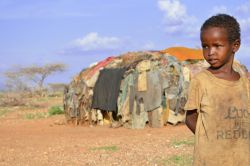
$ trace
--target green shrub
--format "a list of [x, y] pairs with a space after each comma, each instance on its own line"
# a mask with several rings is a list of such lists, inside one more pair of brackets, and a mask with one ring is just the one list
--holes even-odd
[[0, 117], [4, 115], [5, 114], [10, 111], [9, 109], [5, 108], [0, 108]]
[[35, 119], [35, 114], [27, 113], [29, 114], [25, 114], [25, 119]]
[[46, 118], [47, 117], [47, 113], [38, 112], [37, 114], [36, 112], [36, 118], [39, 119]]
[[118, 150], [118, 147], [114, 145], [115, 146], [104, 146], [92, 148], [92, 150], [99, 150], [110, 151], [114, 152]]
[[53, 106], [49, 108], [48, 112], [49, 116], [61, 114], [64, 114], [64, 111], [62, 107], [60, 106]]
[[27, 119], [31, 120], [34, 119], [39, 119], [46, 118], [47, 117], [47, 113], [38, 112], [36, 113], [28, 113], [24, 115], [24, 118]]
[[192, 137], [191, 139], [177, 140], [175, 140], [171, 141], [170, 145], [171, 143], [171, 146], [175, 147], [186, 146], [184, 145], [189, 146], [193, 146], [194, 144], [194, 138]]
[[172, 166], [191, 166], [193, 161], [193, 159], [192, 155], [186, 154], [182, 154], [178, 155], [173, 155], [168, 157], [168, 158], [164, 159], [158, 163], [161, 165]]

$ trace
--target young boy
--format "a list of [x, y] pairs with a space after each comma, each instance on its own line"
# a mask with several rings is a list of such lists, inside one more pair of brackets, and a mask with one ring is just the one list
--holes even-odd
[[242, 76], [232, 68], [235, 53], [237, 52], [241, 44], [240, 31], [240, 25], [234, 17], [224, 14], [218, 14], [205, 21], [200, 30], [200, 38], [203, 50], [203, 55], [205, 59], [210, 65], [208, 69], [196, 75], [192, 80], [190, 84], [188, 100], [185, 106], [185, 110], [187, 111], [186, 120], [187, 125], [195, 135], [194, 164], [196, 166], [250, 166], [250, 135], [249, 84], [249, 80], [244, 76]]

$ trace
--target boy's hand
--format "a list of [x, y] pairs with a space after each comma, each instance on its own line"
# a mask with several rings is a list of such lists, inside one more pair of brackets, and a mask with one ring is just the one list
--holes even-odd
[[186, 114], [186, 121], [185, 121], [188, 128], [195, 134], [196, 125], [198, 116], [197, 110], [188, 110]]

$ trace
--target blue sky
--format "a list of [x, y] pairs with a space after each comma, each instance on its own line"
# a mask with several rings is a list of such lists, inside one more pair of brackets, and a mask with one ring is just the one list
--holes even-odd
[[227, 13], [236, 17], [240, 23], [242, 30], [242, 44], [239, 52], [235, 57], [250, 69], [250, 1], [246, 0], [217, 0], [211, 1], [189, 0], [81, 0], [0, 0], [0, 54], [1, 58], [0, 69], [0, 84], [4, 82], [2, 73], [17, 64], [24, 66], [35, 64], [41, 65], [47, 63], [53, 63], [58, 62], [68, 64], [68, 69], [65, 73], [55, 75], [50, 78], [48, 82], [63, 82], [67, 83], [82, 69], [94, 62], [99, 61], [109, 56], [116, 55], [129, 51], [148, 50], [158, 50], [173, 46], [200, 47], [199, 34], [200, 25], [209, 17], [217, 13]]

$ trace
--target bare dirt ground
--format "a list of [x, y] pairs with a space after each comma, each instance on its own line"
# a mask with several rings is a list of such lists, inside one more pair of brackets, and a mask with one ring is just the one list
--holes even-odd
[[0, 116], [0, 165], [12, 166], [17, 165], [34, 165], [38, 166], [43, 165], [92, 165], [99, 165], [103, 166], [116, 165], [154, 165], [152, 166], [161, 165], [191, 165], [192, 161], [193, 145], [193, 135], [183, 123], [176, 126], [168, 125], [162, 128], [152, 128], [146, 127], [145, 129], [137, 130], [122, 128], [111, 128], [107, 126], [96, 126], [92, 127], [86, 126], [72, 126], [63, 124], [64, 119], [64, 115], [59, 115], [43, 118], [36, 119], [28, 118], [23, 118], [24, 111], [12, 111]]

